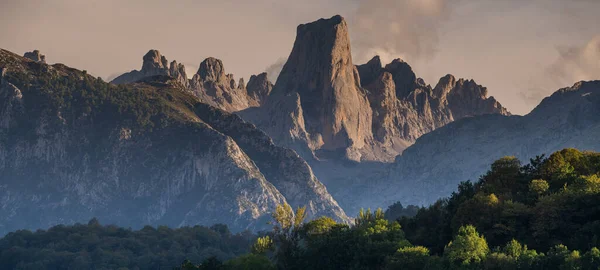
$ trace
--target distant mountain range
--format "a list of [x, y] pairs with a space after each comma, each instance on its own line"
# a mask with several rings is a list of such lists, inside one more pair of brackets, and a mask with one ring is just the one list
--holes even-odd
[[480, 85], [474, 81], [446, 75], [433, 87], [418, 78], [407, 63], [399, 58], [384, 66], [378, 56], [363, 65], [353, 64], [347, 25], [343, 17], [335, 16], [298, 26], [296, 39], [289, 57], [275, 84], [269, 82], [265, 73], [252, 76], [247, 83], [226, 73], [223, 62], [213, 57], [204, 60], [190, 80], [182, 64], [171, 62], [157, 50], [150, 50], [143, 58], [142, 68], [118, 76], [110, 83], [60, 64], [48, 65], [40, 51], [26, 53], [24, 58], [4, 50], [0, 51], [0, 187], [0, 232], [85, 221], [96, 215], [101, 221], [134, 227], [149, 224], [183, 225], [225, 223], [235, 230], [264, 228], [275, 205], [287, 202], [294, 207], [306, 206], [310, 217], [326, 215], [341, 221], [351, 221], [345, 213], [353, 213], [361, 207], [384, 207], [398, 200], [405, 204], [427, 204], [452, 192], [459, 181], [474, 180], [486, 171], [489, 163], [504, 155], [514, 155], [526, 162], [528, 158], [568, 147], [600, 151], [600, 82], [583, 82], [558, 91], [525, 116], [513, 116]]

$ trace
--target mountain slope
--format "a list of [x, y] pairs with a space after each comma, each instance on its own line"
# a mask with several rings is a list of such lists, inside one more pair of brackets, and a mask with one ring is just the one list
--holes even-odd
[[379, 203], [400, 200], [404, 203], [431, 203], [439, 197], [446, 196], [452, 192], [460, 181], [475, 180], [487, 170], [487, 164], [504, 156], [515, 156], [525, 162], [531, 157], [543, 154], [547, 155], [555, 151], [565, 148], [600, 151], [600, 81], [580, 82], [571, 87], [561, 89], [545, 99], [528, 115], [520, 116], [487, 115], [463, 119], [449, 124], [419, 138], [414, 145], [405, 150], [397, 159], [387, 178], [380, 183], [384, 187], [374, 191], [379, 196]]
[[[347, 220], [345, 214], [312, 173], [307, 165], [292, 151], [274, 146], [262, 133], [237, 117], [200, 103], [177, 78], [154, 76], [137, 83], [115, 86], [60, 64], [50, 66], [25, 59], [1, 49], [0, 58], [1, 79], [0, 84], [0, 149], [1, 200], [0, 231], [4, 232], [20, 228], [46, 227], [53, 224], [85, 221], [95, 216], [106, 222], [135, 227], [147, 224], [183, 225], [225, 223], [235, 230], [264, 228], [274, 205], [287, 202], [282, 192], [288, 195], [293, 206], [309, 205], [309, 215], [328, 215], [340, 220]], [[274, 173], [267, 167], [293, 163], [297, 170], [284, 175]], [[251, 159], [262, 149], [261, 161]], [[278, 177], [271, 182], [265, 176]]]

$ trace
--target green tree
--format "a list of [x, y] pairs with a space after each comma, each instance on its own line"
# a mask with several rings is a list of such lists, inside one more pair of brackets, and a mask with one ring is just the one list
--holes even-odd
[[261, 237], [257, 238], [256, 242], [252, 245], [251, 249], [251, 253], [259, 255], [264, 255], [268, 252], [273, 250], [274, 246], [273, 244], [273, 240], [268, 236], [263, 236], [265, 237]]
[[331, 218], [323, 216], [317, 219], [311, 221], [306, 224], [305, 223], [304, 229], [306, 234], [310, 236], [316, 236], [325, 234], [329, 232], [333, 227], [337, 225], [337, 222]]
[[256, 254], [247, 254], [231, 260], [225, 263], [223, 269], [232, 270], [275, 270], [276, 266], [265, 256]]
[[399, 248], [396, 252], [391, 258], [386, 268], [387, 269], [419, 270], [424, 269], [430, 269], [427, 267], [430, 259], [429, 249], [421, 246], [415, 246], [413, 247], [405, 247]]
[[293, 212], [292, 207], [286, 203], [282, 205], [277, 205], [275, 212], [273, 214], [273, 219], [274, 229], [273, 227], [275, 250], [275, 256], [278, 268], [294, 270], [295, 269], [302, 269], [299, 258], [301, 258], [303, 251], [300, 246], [300, 234], [303, 222], [306, 216], [306, 207], [298, 207], [295, 213]]
[[420, 208], [418, 206], [412, 205], [405, 207], [400, 202], [396, 202], [388, 207], [385, 211], [384, 214], [385, 218], [390, 221], [396, 221], [403, 217], [413, 217], [416, 215]]
[[488, 245], [484, 237], [480, 236], [475, 227], [471, 225], [467, 225], [460, 228], [456, 237], [447, 246], [444, 255], [453, 263], [457, 263], [463, 265], [479, 264], [485, 258], [489, 251]]
[[[213, 256], [204, 260], [197, 268], [197, 269], [204, 270], [221, 270], [223, 267], [223, 263], [215, 257]], [[189, 268], [192, 269], [196, 269], [194, 268]]]
[[584, 254], [584, 255], [581, 260], [582, 265], [582, 269], [600, 269], [600, 251], [598, 248], [594, 247]]
[[549, 185], [547, 181], [539, 179], [535, 179], [537, 180], [532, 180], [529, 185], [529, 188], [530, 192], [536, 196], [536, 198], [546, 194], [547, 193], [549, 189]]
[[515, 196], [520, 195], [523, 191], [527, 191], [527, 183], [521, 173], [521, 162], [516, 158], [511, 156], [509, 157], [504, 157], [492, 163], [491, 168], [481, 179], [478, 185], [480, 190], [481, 190], [487, 194], [491, 194], [493, 193], [502, 198], [507, 199], [511, 199]]

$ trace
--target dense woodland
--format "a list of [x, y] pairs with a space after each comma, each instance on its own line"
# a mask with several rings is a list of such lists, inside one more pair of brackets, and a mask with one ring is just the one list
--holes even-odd
[[149, 269], [177, 265], [177, 269], [600, 269], [600, 154], [566, 149], [545, 157], [536, 157], [526, 164], [513, 157], [502, 158], [492, 164], [490, 170], [475, 183], [463, 182], [451, 196], [425, 208], [412, 206], [404, 207], [399, 203], [390, 206], [387, 211], [361, 211], [353, 225], [340, 224], [327, 217], [305, 222], [303, 208], [294, 210], [288, 205], [279, 205], [273, 215], [273, 231], [256, 235], [249, 233], [233, 234], [223, 225], [175, 229], [146, 227], [138, 231], [110, 226], [102, 226], [94, 219], [88, 225], [58, 226], [45, 231], [17, 231], [0, 239], [0, 269]]

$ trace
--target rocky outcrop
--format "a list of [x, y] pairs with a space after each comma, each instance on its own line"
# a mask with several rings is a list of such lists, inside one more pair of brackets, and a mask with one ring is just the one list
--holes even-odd
[[222, 61], [218, 59], [210, 57], [201, 62], [198, 71], [190, 81], [190, 90], [203, 102], [229, 112], [234, 112], [249, 108], [248, 96], [244, 86], [242, 85], [238, 88], [232, 74], [226, 74]]
[[[327, 215], [341, 221], [349, 220], [304, 161], [294, 151], [275, 146], [261, 131], [237, 117], [200, 102], [175, 79], [166, 75], [147, 77], [140, 82], [126, 85], [127, 91], [114, 91], [115, 87], [107, 84], [94, 88], [104, 82], [63, 65], [48, 66], [44, 69], [34, 67], [18, 56], [2, 50], [0, 54], [0, 67], [3, 71], [0, 84], [0, 173], [0, 233], [22, 228], [37, 229], [61, 223], [83, 222], [95, 216], [104, 222], [139, 228], [145, 224], [174, 226], [225, 223], [235, 231], [246, 229], [265, 229], [275, 205], [288, 202], [295, 206], [306, 206], [311, 216]], [[79, 77], [91, 82], [86, 96], [95, 98], [102, 106], [70, 100], [81, 90], [77, 87], [62, 89], [60, 98], [69, 106], [57, 104], [57, 91], [50, 91], [54, 80], [79, 84]], [[24, 85], [24, 74], [31, 84]], [[20, 106], [33, 103], [37, 106]]]
[[452, 75], [448, 75], [440, 79], [434, 90], [434, 94], [440, 99], [440, 103], [446, 105], [452, 114], [453, 119], [457, 120], [462, 118], [484, 114], [494, 114], [511, 115], [500, 103], [496, 101], [494, 97], [487, 97], [487, 88], [477, 84], [475, 81], [462, 79], [456, 80]]
[[406, 99], [414, 90], [418, 89], [420, 85], [417, 84], [417, 78], [411, 67], [407, 63], [400, 59], [394, 59], [393, 61], [385, 66], [385, 70], [391, 73], [396, 87], [396, 95], [398, 99]]
[[273, 84], [268, 80], [267, 72], [256, 75], [252, 75], [249, 80], [246, 89], [248, 97], [249, 107], [257, 107], [263, 105], [266, 101], [273, 88]]
[[111, 82], [117, 84], [121, 84], [137, 82], [150, 77], [160, 75], [165, 75], [175, 78], [185, 88], [199, 98], [200, 101], [232, 113], [238, 111], [251, 107], [260, 106], [266, 98], [272, 87], [268, 81], [262, 81], [262, 76], [259, 76], [252, 81], [251, 90], [248, 90], [242, 77], [237, 84], [233, 74], [226, 74], [224, 66], [221, 60], [211, 57], [206, 59], [201, 62], [197, 73], [193, 75], [192, 79], [188, 79], [184, 65], [178, 64], [175, 60], [168, 65], [167, 59], [156, 50], [150, 50], [143, 58], [142, 70], [136, 70], [120, 75]]
[[177, 63], [171, 63], [173, 68], [170, 69], [166, 57], [162, 56], [158, 50], [149, 50], [143, 57], [143, 61], [141, 70], [134, 70], [128, 73], [123, 74], [117, 77], [110, 82], [116, 84], [120, 84], [131, 83], [136, 82], [144, 78], [159, 75], [172, 75], [171, 71], [175, 72], [179, 72], [179, 68], [180, 67], [173, 65]]
[[31, 52], [26, 52], [24, 55], [24, 57], [34, 61], [37, 62], [46, 63], [46, 60], [45, 55], [41, 54], [39, 50], [35, 50]]
[[170, 62], [169, 71], [169, 75], [174, 78], [179, 82], [185, 87], [189, 87], [189, 81], [186, 74], [185, 67], [183, 64], [179, 64], [175, 61]]

